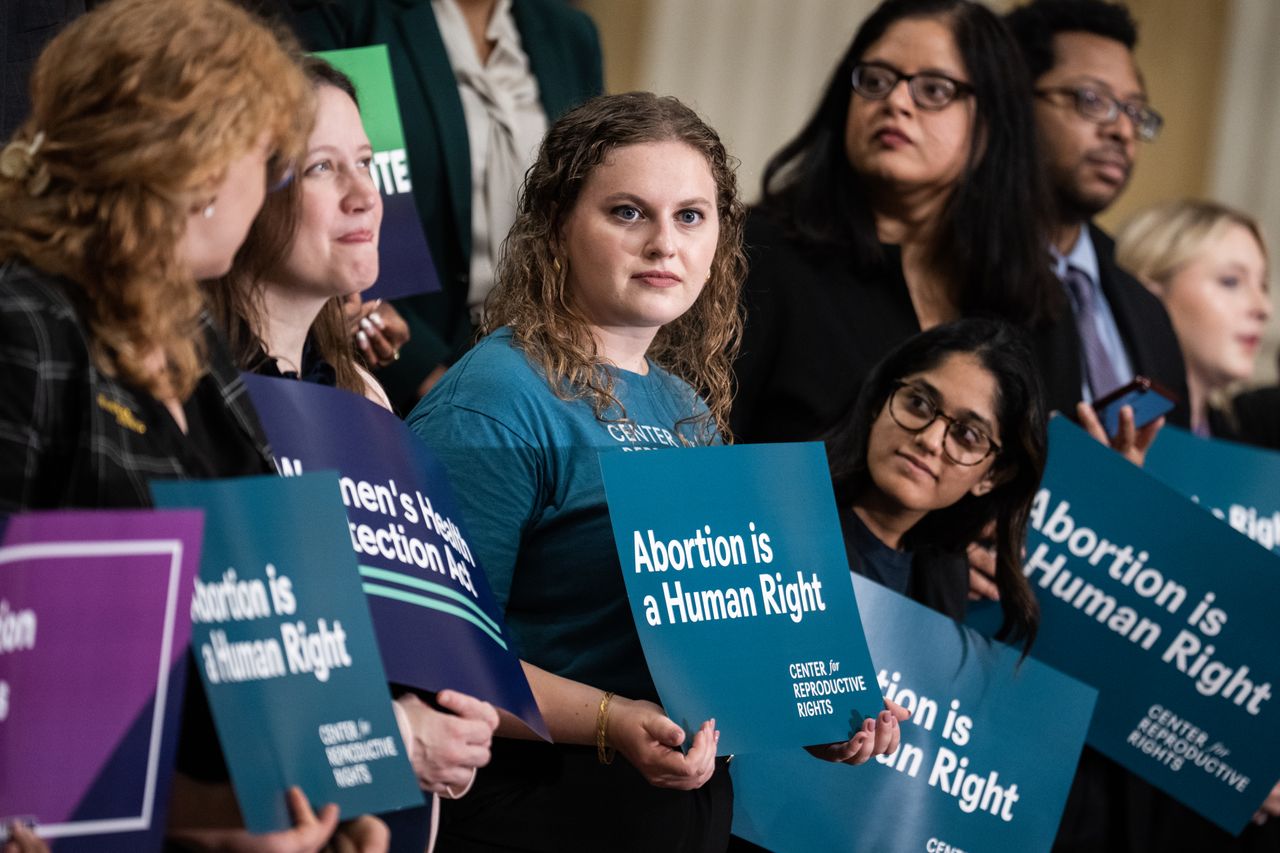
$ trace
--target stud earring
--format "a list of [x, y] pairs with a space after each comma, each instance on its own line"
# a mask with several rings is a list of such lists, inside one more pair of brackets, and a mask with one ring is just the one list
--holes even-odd
[[215, 209], [215, 205], [212, 200], [208, 205], [204, 207], [201, 212], [204, 219], [210, 219], [213, 217]]

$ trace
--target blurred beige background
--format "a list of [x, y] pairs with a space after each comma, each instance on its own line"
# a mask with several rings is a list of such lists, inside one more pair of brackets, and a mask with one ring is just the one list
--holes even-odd
[[[601, 29], [608, 91], [644, 89], [678, 96], [698, 109], [720, 132], [731, 152], [740, 158], [739, 183], [746, 199], [757, 199], [765, 160], [797, 132], [813, 108], [830, 72], [862, 19], [876, 4], [870, 0], [578, 0]], [[1280, 239], [1280, 3], [1272, 0], [1130, 0], [1129, 6], [1140, 26], [1138, 57], [1153, 103], [1167, 121], [1159, 141], [1142, 149], [1133, 181], [1124, 196], [1100, 221], [1111, 230], [1146, 204], [1186, 196], [1210, 197], [1232, 204], [1260, 218], [1270, 243], [1273, 284]], [[1274, 381], [1280, 337], [1280, 289], [1272, 288], [1278, 307], [1259, 366], [1259, 381]], [[1017, 4], [995, 0], [988, 5], [1002, 11]]]

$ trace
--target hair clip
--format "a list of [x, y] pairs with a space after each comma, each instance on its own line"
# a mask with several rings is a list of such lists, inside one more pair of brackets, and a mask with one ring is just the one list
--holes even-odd
[[9, 142], [0, 153], [0, 176], [17, 181], [24, 181], [29, 195], [38, 196], [47, 188], [50, 180], [47, 164], [36, 162], [36, 157], [46, 137], [42, 131], [36, 133], [31, 142], [23, 142], [16, 139]]

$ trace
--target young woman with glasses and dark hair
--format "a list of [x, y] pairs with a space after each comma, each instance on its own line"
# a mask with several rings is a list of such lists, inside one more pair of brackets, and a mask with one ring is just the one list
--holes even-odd
[[1046, 461], [1046, 414], [1040, 382], [1023, 335], [1010, 324], [990, 319], [966, 319], [932, 328], [901, 343], [871, 371], [852, 410], [825, 439], [852, 569], [904, 594], [909, 592], [955, 618], [963, 618], [968, 586], [967, 574], [961, 570], [942, 578], [933, 573], [950, 563], [933, 561], [927, 566], [913, 567], [916, 556], [931, 551], [956, 552], [978, 537], [990, 519], [995, 518], [996, 576], [1004, 618], [1000, 638], [1031, 645], [1038, 623], [1038, 605], [1019, 565], [1030, 510]]
[[734, 434], [747, 441], [811, 439], [828, 429], [853, 403], [867, 371], [891, 348], [923, 328], [982, 312], [1031, 326], [1055, 315], [1062, 297], [1044, 256], [1046, 196], [1035, 154], [1031, 88], [1018, 51], [1003, 23], [985, 6], [965, 0], [886, 0], [864, 22], [833, 73], [817, 109], [799, 134], [773, 157], [765, 172], [763, 201], [749, 216], [746, 234], [750, 265], [746, 288], [747, 321], [741, 355], [735, 367], [740, 389], [733, 411]]

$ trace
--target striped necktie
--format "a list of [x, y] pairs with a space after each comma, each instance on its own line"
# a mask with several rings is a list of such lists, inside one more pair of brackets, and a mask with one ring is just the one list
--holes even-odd
[[1098, 308], [1094, 284], [1089, 274], [1073, 265], [1069, 265], [1063, 280], [1072, 299], [1076, 324], [1082, 347], [1082, 356], [1086, 375], [1094, 400], [1102, 397], [1119, 387], [1123, 383], [1098, 331]]

